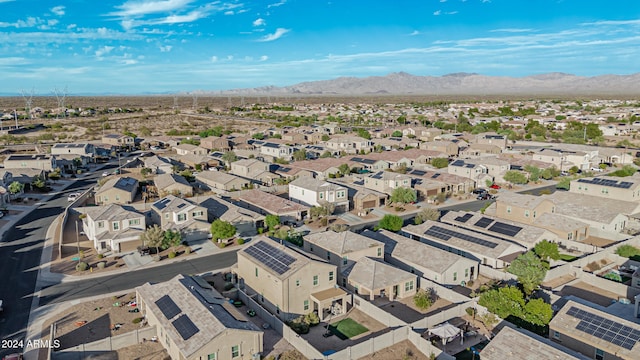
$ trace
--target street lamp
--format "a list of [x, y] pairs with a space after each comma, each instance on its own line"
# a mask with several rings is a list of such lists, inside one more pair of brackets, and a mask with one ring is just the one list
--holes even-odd
[[79, 237], [78, 220], [75, 221], [76, 234], [77, 244], [78, 262], [80, 262], [80, 254]]

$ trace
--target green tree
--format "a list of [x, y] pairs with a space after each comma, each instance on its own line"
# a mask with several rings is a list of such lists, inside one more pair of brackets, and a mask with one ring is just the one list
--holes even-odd
[[517, 257], [510, 265], [507, 270], [518, 277], [518, 281], [522, 286], [525, 293], [530, 294], [534, 291], [543, 280], [546, 275], [549, 265], [541, 260], [533, 251], [529, 251]]
[[326, 151], [322, 153], [320, 157], [323, 158], [328, 158], [332, 157], [332, 155], [330, 151], [326, 150]]
[[608, 174], [610, 176], [622, 177], [626, 177], [634, 175], [637, 171], [638, 170], [634, 167], [630, 165], [626, 165], [620, 169], [615, 171]]
[[165, 250], [169, 248], [174, 248], [180, 245], [182, 240], [182, 236], [179, 230], [165, 230], [163, 240], [161, 246], [162, 249]]
[[449, 162], [447, 158], [434, 158], [433, 160], [432, 158], [431, 165], [434, 167], [439, 169], [442, 168], [448, 167]]
[[152, 173], [152, 169], [148, 168], [144, 167], [146, 168], [142, 168], [140, 171], [141, 174], [146, 177], [148, 175]]
[[222, 160], [226, 162], [225, 163], [230, 165], [233, 162], [237, 161], [237, 157], [235, 153], [232, 151], [226, 151], [222, 156]]
[[403, 221], [401, 217], [395, 215], [387, 214], [379, 221], [379, 222], [377, 226], [378, 228], [387, 230], [395, 232], [397, 232], [401, 230], [403, 225]]
[[265, 137], [263, 133], [257, 133], [253, 135], [252, 134], [252, 138], [258, 140], [263, 140]]
[[560, 179], [560, 181], [556, 184], [556, 188], [558, 189], [569, 190], [570, 188], [570, 184], [571, 178], [567, 177], [564, 177]]
[[234, 236], [236, 232], [236, 228], [230, 223], [219, 219], [217, 219], [212, 222], [211, 227], [211, 232], [213, 240], [226, 239], [230, 238]]
[[365, 129], [360, 128], [356, 130], [356, 131], [358, 135], [359, 136], [365, 139], [370, 140], [371, 138], [371, 136], [369, 132]]
[[34, 187], [41, 190], [45, 188], [46, 184], [45, 180], [44, 178], [40, 176], [35, 176], [31, 184]]
[[394, 189], [390, 197], [390, 201], [396, 203], [411, 203], [417, 201], [417, 195], [416, 191], [410, 188], [399, 187]]
[[635, 257], [640, 256], [640, 249], [634, 246], [630, 245], [621, 245], [616, 249], [615, 253], [620, 256], [622, 257], [631, 258]]
[[21, 193], [24, 189], [24, 185], [21, 183], [17, 181], [13, 181], [10, 185], [9, 183], [8, 189], [11, 195], [15, 196], [17, 194]]
[[441, 214], [439, 209], [432, 207], [425, 207], [420, 210], [420, 211], [416, 216], [414, 219], [414, 223], [416, 224], [420, 224], [428, 220], [437, 221], [439, 220]]
[[271, 214], [265, 216], [265, 225], [271, 230], [272, 230], [281, 223], [280, 218], [279, 216]]
[[505, 181], [515, 184], [526, 184], [528, 181], [526, 175], [519, 171], [512, 170], [508, 171], [507, 171], [503, 177]]
[[590, 123], [586, 125], [586, 137], [589, 139], [595, 139], [603, 136], [603, 133], [601, 129], [600, 131], [599, 125], [595, 123]]
[[518, 317], [522, 317], [525, 304], [525, 301], [522, 293], [516, 286], [509, 286], [496, 289], [494, 289], [484, 292], [477, 303], [485, 307], [491, 312], [504, 319], [511, 315]]
[[558, 244], [554, 242], [550, 242], [546, 240], [543, 240], [535, 245], [533, 250], [538, 257], [547, 262], [550, 259], [555, 260], [559, 260], [560, 256], [558, 248]]
[[330, 140], [330, 136], [326, 134], [323, 134], [321, 138], [322, 141], [326, 141], [325, 142]]
[[402, 131], [396, 130], [392, 133], [392, 135], [390, 136], [395, 137], [402, 137], [403, 135]]
[[306, 155], [307, 157], [306, 151], [305, 149], [301, 149], [293, 152], [293, 159], [296, 161], [301, 161], [306, 160]]
[[156, 252], [159, 252], [159, 248], [162, 246], [164, 239], [164, 231], [156, 224], [151, 227], [147, 228], [140, 236], [140, 240], [145, 246], [152, 247], [156, 248]]
[[535, 325], [544, 326], [548, 325], [552, 318], [553, 314], [553, 310], [550, 304], [546, 303], [543, 299], [533, 299], [528, 301], [524, 307], [524, 312], [522, 318], [527, 321]]
[[524, 169], [528, 174], [529, 172], [529, 180], [532, 181], [538, 181], [541, 175], [541, 169], [537, 167], [529, 165], [526, 165]]
[[350, 169], [351, 170], [348, 164], [344, 163], [346, 164], [342, 164], [338, 167], [338, 171], [344, 176], [350, 173]]
[[433, 302], [431, 291], [427, 291], [423, 289], [419, 289], [415, 294], [413, 298], [414, 304], [421, 310], [425, 310], [432, 306]]

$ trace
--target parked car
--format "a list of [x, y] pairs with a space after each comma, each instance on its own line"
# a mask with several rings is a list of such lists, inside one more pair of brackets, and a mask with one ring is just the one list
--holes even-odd
[[139, 246], [137, 249], [140, 255], [142, 256], [149, 255], [150, 253], [150, 248], [146, 246]]
[[482, 188], [477, 188], [472, 191], [473, 194], [480, 195], [484, 194], [488, 192], [486, 189]]
[[477, 200], [490, 200], [495, 198], [496, 197], [488, 193], [484, 193], [479, 195], [478, 194]]
[[105, 171], [102, 173], [102, 177], [106, 177], [110, 175], [109, 174], [107, 171]]
[[68, 202], [72, 202], [76, 200], [81, 194], [79, 193], [70, 193], [67, 198]]
[[603, 169], [597, 167], [593, 167], [592, 166], [591, 171], [599, 172], [603, 172]]
[[501, 186], [498, 185], [494, 183], [490, 186], [490, 188], [495, 189], [501, 189]]

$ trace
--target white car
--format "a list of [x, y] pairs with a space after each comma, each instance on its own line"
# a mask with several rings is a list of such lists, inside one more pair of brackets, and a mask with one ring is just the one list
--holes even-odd
[[81, 194], [79, 193], [71, 193], [70, 195], [69, 193], [67, 200], [68, 198], [68, 202], [71, 202], [76, 200]]
[[102, 173], [102, 177], [106, 177], [109, 176], [109, 173], [106, 171]]

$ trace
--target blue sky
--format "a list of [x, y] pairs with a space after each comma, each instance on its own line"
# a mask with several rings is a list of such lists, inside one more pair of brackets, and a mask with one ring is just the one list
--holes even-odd
[[0, 93], [13, 93], [33, 89], [39, 94], [51, 94], [54, 88], [67, 88], [70, 94], [185, 92], [200, 90], [219, 90], [273, 85], [282, 86], [308, 81], [331, 79], [342, 76], [379, 76], [402, 71], [417, 75], [441, 75], [457, 72], [470, 72], [498, 76], [524, 76], [550, 72], [564, 72], [584, 76], [607, 74], [628, 74], [640, 71], [640, 5], [637, 0], [365, 0], [274, 0], [258, 1], [146, 0], [85, 1], [79, 0], [0, 0]]

